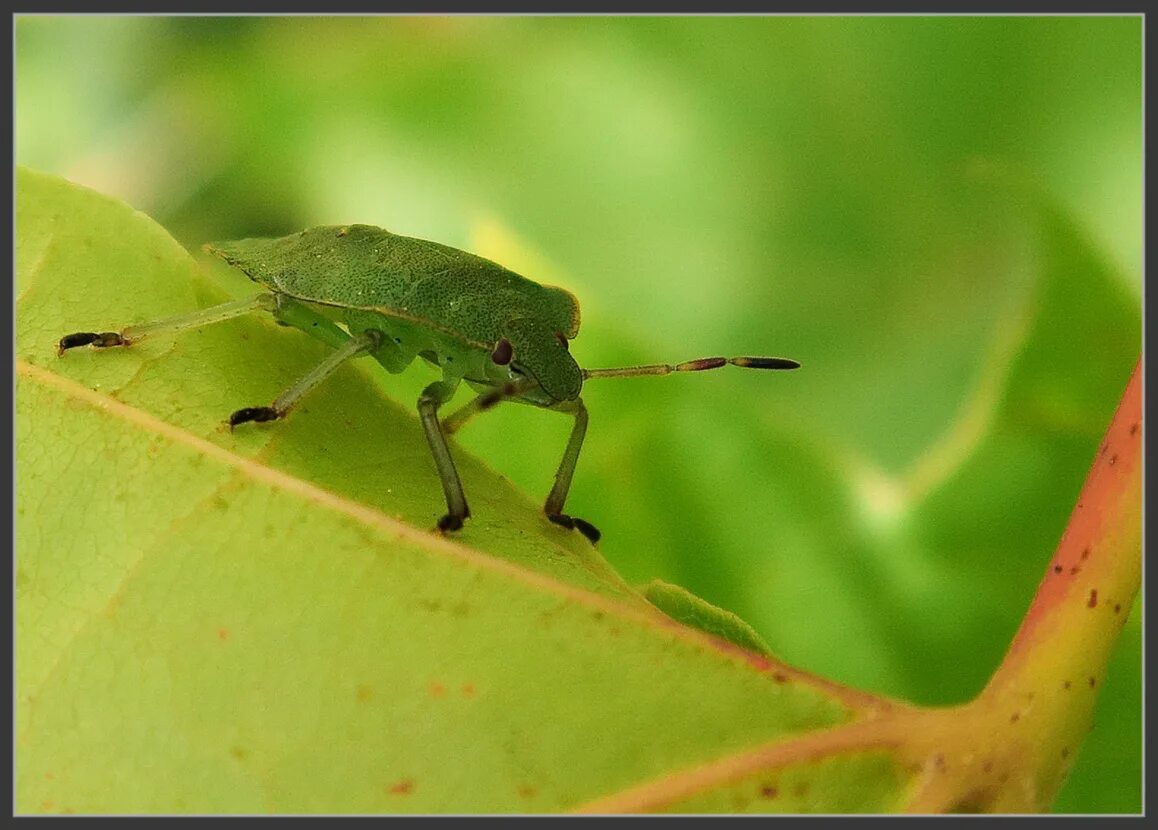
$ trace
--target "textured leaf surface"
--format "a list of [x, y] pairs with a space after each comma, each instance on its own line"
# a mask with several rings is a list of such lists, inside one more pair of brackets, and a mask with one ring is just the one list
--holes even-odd
[[442, 510], [437, 483], [414, 416], [381, 396], [378, 379], [350, 366], [277, 429], [226, 430], [220, 414], [270, 398], [321, 354], [301, 335], [253, 318], [124, 349], [54, 354], [55, 339], [68, 330], [113, 328], [220, 301], [225, 295], [161, 229], [123, 205], [46, 175], [18, 171], [17, 807], [24, 812], [313, 812], [500, 811], [850, 812], [1037, 811], [1049, 806], [1087, 729], [1109, 656], [1138, 589], [1141, 419], [1138, 372], [1123, 397], [1052, 563], [1007, 658], [977, 699], [951, 708], [919, 708], [853, 691], [783, 665], [744, 621], [672, 584], [654, 581], [637, 593], [585, 541], [546, 522], [537, 507], [476, 460], [461, 459], [477, 513], [466, 532], [452, 540], [424, 530]]
[[[123, 349], [53, 353], [56, 338], [71, 330], [118, 328], [222, 301], [226, 294], [153, 222], [118, 203], [55, 178], [20, 170], [17, 209], [17, 809], [25, 812], [252, 811], [537, 811], [567, 808], [757, 744], [845, 721], [879, 704], [674, 623], [628, 588], [585, 541], [546, 522], [536, 506], [479, 463], [459, 454], [475, 517], [461, 536], [449, 541], [425, 530], [442, 510], [438, 485], [418, 424], [406, 409], [384, 399], [362, 373], [375, 367], [347, 367], [275, 429], [226, 430], [221, 421], [232, 409], [269, 400], [323, 354], [308, 338], [261, 318], [243, 319]], [[809, 796], [815, 810], [852, 804], [837, 776]]]
[[[982, 688], [1005, 652], [1064, 527], [1141, 342], [1143, 21], [1137, 17], [324, 18], [26, 16], [16, 20], [16, 159], [124, 199], [147, 212], [192, 252], [206, 240], [281, 233], [318, 224], [366, 222], [475, 251], [545, 283], [568, 286], [583, 302], [583, 330], [572, 351], [586, 367], [682, 359], [708, 354], [786, 353], [805, 367], [776, 377], [730, 370], [664, 379], [593, 383], [584, 391], [592, 418], [570, 505], [605, 531], [601, 551], [633, 585], [657, 578], [682, 585], [748, 621], [782, 658], [847, 684], [936, 707], [958, 704]], [[1096, 723], [1052, 809], [1061, 812], [1136, 812], [1142, 808], [1142, 613], [1132, 612], [1097, 694]], [[504, 407], [460, 433], [458, 441], [537, 500], [545, 494], [566, 436], [567, 420], [522, 407]], [[364, 374], [407, 411], [430, 373]], [[252, 286], [218, 269], [222, 289], [248, 294]], [[268, 369], [283, 371], [297, 350], [270, 354]], [[207, 400], [206, 394], [183, 394], [185, 407]], [[387, 500], [384, 481], [368, 503]]]

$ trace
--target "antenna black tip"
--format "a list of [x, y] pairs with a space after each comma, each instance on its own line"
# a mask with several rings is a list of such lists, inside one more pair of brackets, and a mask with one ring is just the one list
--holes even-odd
[[801, 364], [797, 361], [788, 358], [770, 357], [738, 357], [728, 360], [731, 364], [745, 368], [783, 370], [787, 370], [799, 368]]

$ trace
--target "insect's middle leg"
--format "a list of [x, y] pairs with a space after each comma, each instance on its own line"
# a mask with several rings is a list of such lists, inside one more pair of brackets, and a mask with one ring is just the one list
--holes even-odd
[[330, 376], [346, 361], [359, 355], [376, 350], [380, 346], [383, 335], [376, 330], [367, 330], [355, 336], [348, 336], [343, 344], [309, 372], [278, 396], [270, 406], [248, 407], [238, 410], [231, 414], [229, 421], [231, 429], [238, 424], [252, 421], [262, 422], [283, 418], [300, 399]]
[[454, 384], [440, 381], [428, 385], [418, 399], [417, 408], [444, 490], [448, 511], [439, 521], [437, 526], [440, 531], [446, 532], [460, 529], [470, 513], [459, 477], [438, 417], [438, 409], [452, 397], [457, 388]]
[[583, 519], [567, 515], [562, 512], [570, 487], [588, 424], [588, 413], [581, 399], [576, 399], [570, 408], [557, 410], [570, 412], [574, 417], [574, 423], [568, 443], [556, 474], [555, 483], [546, 500], [544, 510], [547, 516], [552, 522], [568, 528], [577, 529], [593, 543], [597, 542], [601, 535], [598, 529]]

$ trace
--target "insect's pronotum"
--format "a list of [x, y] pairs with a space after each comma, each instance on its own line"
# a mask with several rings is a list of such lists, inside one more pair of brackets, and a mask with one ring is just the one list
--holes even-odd
[[[758, 369], [795, 369], [795, 360], [773, 357], [704, 358], [676, 364], [654, 364], [606, 369], [581, 369], [568, 351], [568, 342], [579, 333], [580, 314], [577, 299], [564, 289], [540, 285], [484, 258], [440, 244], [393, 234], [372, 225], [320, 226], [281, 238], [209, 243], [205, 248], [268, 289], [254, 296], [164, 320], [127, 327], [118, 332], [77, 332], [60, 338], [57, 353], [79, 346], [128, 346], [150, 336], [223, 321], [255, 310], [270, 311], [278, 321], [296, 327], [336, 350], [267, 406], [242, 407], [229, 417], [230, 428], [248, 421], [262, 422], [283, 418], [297, 402], [350, 358], [369, 353], [390, 373], [401, 373], [417, 356], [442, 369], [442, 379], [425, 387], [416, 405], [445, 493], [448, 512], [437, 521], [438, 531], [459, 530], [471, 513], [446, 439], [470, 419], [506, 399], [572, 415], [575, 423], [544, 507], [548, 520], [598, 541], [600, 533], [592, 524], [563, 512], [589, 419], [580, 394], [586, 379], [654, 375], [714, 369], [728, 364]], [[438, 411], [464, 381], [480, 394], [442, 421]]]

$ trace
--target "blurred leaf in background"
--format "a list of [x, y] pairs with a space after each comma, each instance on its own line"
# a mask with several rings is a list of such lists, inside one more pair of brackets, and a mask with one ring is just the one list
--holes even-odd
[[[574, 354], [588, 367], [750, 352], [796, 357], [804, 368], [781, 376], [728, 370], [680, 378], [599, 381], [584, 392], [593, 418], [569, 506], [604, 530], [603, 554], [632, 582], [672, 581], [741, 616], [780, 657], [842, 682], [926, 704], [961, 702], [976, 693], [999, 661], [1043, 571], [1141, 347], [1141, 17], [388, 18], [149, 18], [19, 17], [16, 28], [16, 160], [122, 198], [154, 217], [192, 250], [208, 239], [280, 234], [319, 223], [363, 222], [477, 251], [541, 281], [565, 285], [581, 298], [585, 320]], [[1136, 613], [1125, 631], [1100, 700], [1096, 725], [1055, 808], [1079, 813], [1141, 809], [1140, 629]], [[546, 492], [566, 437], [566, 420], [508, 406], [470, 426], [460, 442], [536, 497]], [[382, 381], [383, 393], [409, 404], [429, 377], [420, 370]]]

